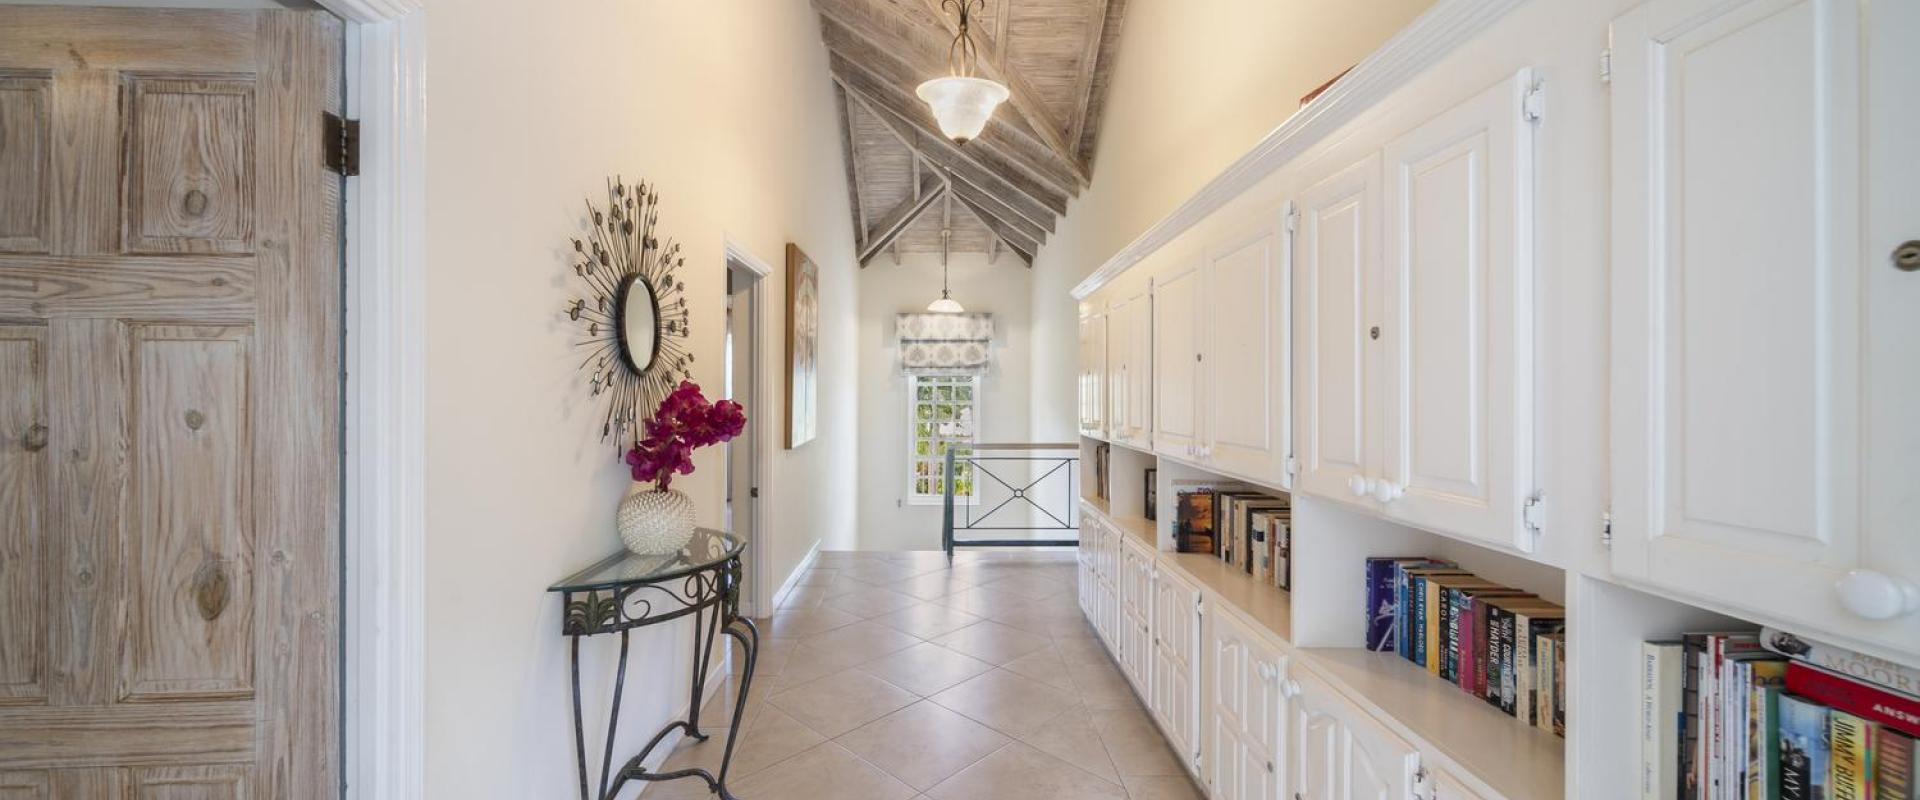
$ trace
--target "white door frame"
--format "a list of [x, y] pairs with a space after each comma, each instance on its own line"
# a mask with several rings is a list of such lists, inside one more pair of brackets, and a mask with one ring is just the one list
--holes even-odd
[[[751, 427], [752, 481], [760, 496], [745, 498], [754, 507], [750, 517], [753, 523], [749, 541], [750, 552], [745, 565], [753, 592], [745, 600], [748, 616], [766, 616], [772, 612], [775, 591], [771, 554], [766, 552], [767, 528], [764, 499], [771, 495], [769, 466], [774, 456], [772, 444], [775, 431], [771, 429], [767, 389], [772, 378], [767, 371], [772, 360], [768, 358], [767, 324], [768, 304], [766, 288], [772, 269], [768, 263], [754, 255], [732, 235], [724, 235], [724, 249], [729, 271], [736, 262], [758, 277], [747, 291], [748, 334], [752, 340], [750, 371], [754, 378], [748, 389], [748, 406], [752, 411], [748, 423]], [[735, 313], [743, 311], [736, 306]]]
[[318, 0], [322, 6], [346, 20], [345, 80], [347, 117], [361, 121], [360, 176], [345, 183], [346, 368], [343, 644], [343, 775], [348, 800], [415, 800], [424, 797], [424, 339], [424, 116], [425, 0]]

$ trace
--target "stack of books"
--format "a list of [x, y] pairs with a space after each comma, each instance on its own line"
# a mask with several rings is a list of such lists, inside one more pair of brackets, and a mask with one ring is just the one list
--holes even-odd
[[1365, 645], [1371, 650], [1395, 653], [1521, 721], [1564, 737], [1565, 701], [1565, 608], [1526, 592], [1477, 577], [1449, 561], [1420, 557], [1379, 557], [1366, 560], [1367, 612]]
[[1211, 553], [1256, 579], [1283, 590], [1291, 590], [1291, 511], [1289, 499], [1251, 490], [1201, 488], [1178, 492], [1174, 530], [1177, 550], [1181, 552]]
[[1920, 800], [1920, 781], [1915, 781], [1916, 738], [1920, 736], [1920, 671], [1772, 629], [1757, 632], [1688, 633], [1676, 640], [1644, 642], [1642, 653], [1641, 797], [1647, 800]]

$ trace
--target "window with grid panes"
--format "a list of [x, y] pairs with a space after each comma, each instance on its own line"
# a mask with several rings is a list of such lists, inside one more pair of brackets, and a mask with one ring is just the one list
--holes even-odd
[[[910, 447], [909, 470], [909, 498], [914, 503], [938, 503], [943, 501], [945, 489], [945, 460], [948, 449], [955, 449], [957, 460], [971, 455], [971, 446], [977, 443], [979, 376], [910, 375], [909, 400]], [[955, 496], [957, 502], [971, 502], [975, 494], [973, 466], [960, 459], [955, 466]]]

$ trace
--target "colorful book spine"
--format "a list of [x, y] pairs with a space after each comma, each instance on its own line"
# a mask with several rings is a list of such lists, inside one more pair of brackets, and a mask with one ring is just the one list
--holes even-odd
[[1477, 596], [1474, 592], [1464, 591], [1458, 594], [1453, 612], [1457, 641], [1455, 684], [1471, 693], [1475, 684], [1475, 671], [1479, 661], [1474, 654], [1475, 640], [1473, 626], [1473, 610]]
[[1431, 675], [1438, 676], [1440, 671], [1442, 638], [1439, 622], [1440, 618], [1439, 585], [1430, 577], [1421, 580], [1422, 588], [1422, 623], [1424, 627], [1424, 651], [1425, 657], [1422, 662]]
[[1913, 736], [1920, 736], [1920, 699], [1889, 691], [1871, 683], [1855, 680], [1795, 660], [1787, 665], [1785, 680], [1786, 690], [1835, 709], [1859, 716], [1871, 722], [1891, 727]]
[[1551, 635], [1554, 642], [1553, 682], [1552, 732], [1557, 736], [1565, 737], [1565, 717], [1567, 693], [1566, 683], [1567, 679], [1565, 633], [1561, 631]]
[[1779, 777], [1778, 751], [1775, 741], [1777, 734], [1777, 696], [1784, 686], [1784, 678], [1787, 665], [1783, 660], [1769, 659], [1745, 662], [1749, 673], [1747, 704], [1747, 740], [1748, 768], [1745, 795], [1753, 800], [1763, 800], [1778, 791]]
[[1870, 747], [1873, 735], [1873, 725], [1857, 716], [1836, 710], [1830, 714], [1829, 742], [1831, 763], [1830, 800], [1872, 800], [1872, 785]]
[[[1642, 800], [1678, 800], [1679, 727], [1682, 681], [1683, 647], [1677, 642], [1644, 642], [1641, 655], [1641, 708], [1640, 731], [1642, 763], [1640, 794]], [[1550, 640], [1543, 636], [1543, 640], [1550, 648]], [[1551, 657], [1548, 650], [1542, 658]]]
[[1365, 563], [1365, 574], [1367, 597], [1366, 648], [1375, 651], [1385, 651], [1394, 649], [1400, 633], [1398, 623], [1401, 619], [1398, 589], [1395, 582], [1397, 568], [1407, 559], [1395, 558], [1368, 558]]
[[1830, 758], [1828, 732], [1830, 711], [1824, 706], [1789, 695], [1781, 695], [1780, 702], [1779, 740], [1781, 752], [1781, 800], [1829, 800]]
[[1682, 678], [1683, 684], [1681, 753], [1678, 794], [1682, 800], [1698, 800], [1705, 797], [1701, 781], [1701, 765], [1704, 748], [1703, 744], [1701, 712], [1701, 663], [1705, 658], [1706, 634], [1687, 634], [1683, 639], [1683, 659]]
[[1875, 797], [1879, 800], [1915, 800], [1920, 797], [1920, 785], [1915, 782], [1916, 744], [1915, 738], [1883, 726], [1877, 730], [1874, 752]]

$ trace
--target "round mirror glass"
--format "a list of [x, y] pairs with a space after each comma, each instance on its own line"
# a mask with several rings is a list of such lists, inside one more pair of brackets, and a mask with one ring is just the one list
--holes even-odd
[[654, 360], [658, 335], [657, 326], [659, 322], [657, 300], [652, 287], [646, 280], [636, 277], [630, 281], [624, 297], [621, 319], [621, 335], [624, 353], [629, 364], [636, 373], [644, 373]]

